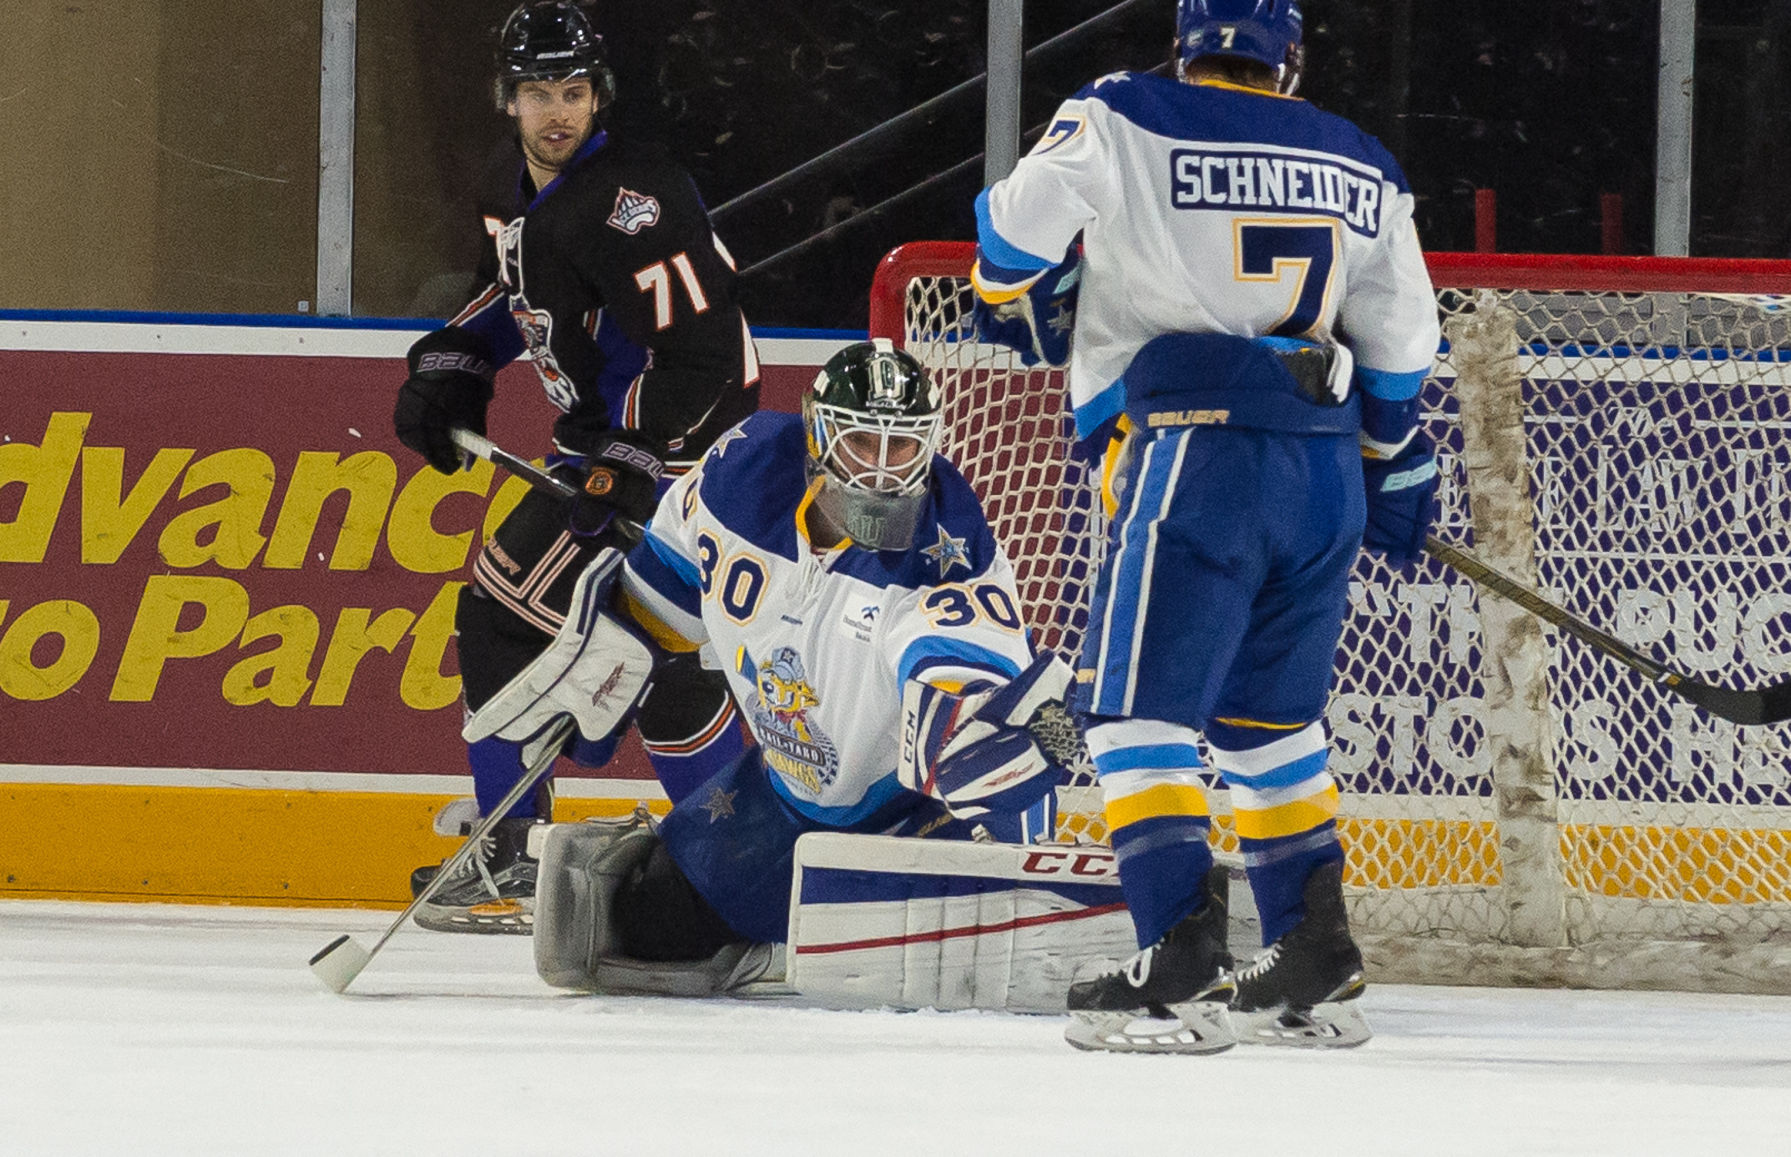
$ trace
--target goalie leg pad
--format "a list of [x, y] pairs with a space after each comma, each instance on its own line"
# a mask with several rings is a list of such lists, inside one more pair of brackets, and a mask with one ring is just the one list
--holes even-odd
[[790, 983], [803, 998], [830, 1007], [967, 1008], [1060, 1013], [1076, 973], [1133, 953], [1133, 928], [1123, 904], [1113, 852], [1103, 847], [1026, 846], [812, 832], [798, 841], [788, 946]]
[[665, 855], [665, 849], [643, 815], [626, 820], [552, 826], [543, 845], [536, 904], [536, 971], [554, 987], [597, 993], [705, 997], [766, 978], [777, 956], [767, 945], [754, 945], [733, 934], [701, 901]]
[[494, 735], [504, 739], [522, 739], [537, 732], [552, 716], [571, 714], [584, 740], [600, 743], [620, 728], [645, 692], [652, 670], [652, 652], [638, 634], [607, 612], [611, 589], [621, 568], [622, 554], [606, 549], [580, 575], [565, 622], [546, 651], [468, 718], [461, 734], [469, 744]]

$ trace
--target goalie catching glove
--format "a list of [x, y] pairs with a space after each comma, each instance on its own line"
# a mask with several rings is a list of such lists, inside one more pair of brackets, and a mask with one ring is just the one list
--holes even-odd
[[992, 813], [1011, 814], [1031, 805], [1059, 783], [1065, 766], [1077, 757], [1081, 733], [1062, 704], [1074, 672], [1053, 654], [1045, 653], [1007, 685], [961, 696], [914, 680], [904, 687], [902, 704], [903, 730], [897, 773], [901, 786], [941, 800], [953, 816], [969, 820]]

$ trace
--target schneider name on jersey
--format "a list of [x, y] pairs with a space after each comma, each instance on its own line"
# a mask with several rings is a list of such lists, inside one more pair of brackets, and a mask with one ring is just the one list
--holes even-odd
[[1033, 657], [1017, 604], [1011, 565], [991, 534], [975, 494], [954, 467], [937, 455], [911, 550], [875, 552], [845, 545], [817, 555], [802, 528], [808, 484], [804, 424], [795, 414], [757, 414], [722, 436], [697, 467], [667, 493], [624, 573], [624, 594], [644, 623], [671, 631], [659, 641], [678, 650], [707, 645], [723, 666], [781, 796], [800, 813], [832, 826], [847, 827], [902, 793], [895, 774], [903, 685], [914, 678], [953, 690], [978, 679], [1006, 682], [1024, 669]]

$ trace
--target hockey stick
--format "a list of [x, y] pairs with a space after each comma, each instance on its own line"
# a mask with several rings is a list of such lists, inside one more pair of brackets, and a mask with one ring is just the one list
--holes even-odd
[[[488, 439], [465, 428], [453, 427], [450, 431], [450, 439], [463, 451], [502, 467], [543, 493], [560, 498], [570, 498], [581, 492], [577, 487], [556, 477], [527, 460], [502, 449]], [[645, 531], [641, 524], [618, 515], [613, 520], [621, 530], [634, 541], [638, 541]]]
[[1561, 607], [1463, 551], [1432, 536], [1426, 539], [1425, 552], [1455, 571], [1639, 673], [1657, 685], [1720, 718], [1742, 725], [1776, 724], [1791, 721], [1791, 679], [1757, 689], [1734, 690], [1712, 686], [1676, 672], [1656, 660], [1574, 616]]
[[309, 967], [325, 984], [338, 993], [343, 993], [366, 966], [421, 905], [432, 898], [445, 882], [475, 853], [481, 842], [497, 824], [552, 768], [574, 723], [571, 715], [561, 715], [543, 731], [543, 747], [524, 775], [489, 814], [481, 820], [455, 854], [439, 868], [424, 888], [370, 949], [365, 949], [347, 933], [336, 938], [310, 959]]

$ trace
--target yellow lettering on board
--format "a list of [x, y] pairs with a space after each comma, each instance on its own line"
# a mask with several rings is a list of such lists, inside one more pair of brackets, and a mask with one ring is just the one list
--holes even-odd
[[[100, 644], [100, 624], [94, 612], [83, 604], [69, 600], [50, 600], [32, 607], [20, 614], [0, 639], [0, 693], [18, 700], [37, 701], [54, 698], [73, 687], [88, 671]], [[36, 666], [32, 656], [38, 642], [49, 634], [61, 637], [60, 654], [45, 667]], [[0, 620], [8, 604], [0, 600]]]
[[126, 450], [115, 447], [87, 447], [81, 455], [82, 562], [106, 565], [118, 561], [197, 450], [167, 448], [158, 450], [127, 495], [122, 492]]
[[369, 624], [371, 610], [367, 608], [345, 608], [339, 613], [310, 701], [311, 706], [340, 706], [344, 704], [356, 669], [363, 656], [375, 647], [392, 653], [416, 617], [414, 613], [403, 608], [386, 611]]
[[452, 535], [444, 535], [436, 530], [431, 521], [438, 505], [451, 494], [468, 493], [482, 496], [488, 491], [494, 476], [492, 463], [480, 459], [472, 469], [445, 475], [428, 466], [421, 467], [405, 485], [393, 505], [386, 525], [386, 542], [393, 559], [406, 569], [416, 573], [442, 573], [457, 570], [466, 564], [473, 537], [471, 529]]
[[[223, 577], [184, 575], [154, 575], [148, 580], [109, 695], [112, 701], [147, 702], [153, 698], [163, 668], [168, 659], [191, 658], [212, 654], [237, 639], [249, 616], [249, 595], [239, 583]], [[178, 624], [187, 605], [197, 605], [203, 612], [199, 623], [183, 631]]]
[[412, 642], [400, 683], [400, 696], [406, 705], [420, 711], [435, 710], [452, 704], [460, 696], [461, 680], [459, 676], [443, 676], [440, 667], [453, 631], [459, 592], [465, 584], [457, 580], [445, 583], [411, 629]]
[[[242, 706], [269, 701], [280, 707], [297, 706], [312, 685], [307, 673], [321, 633], [317, 614], [303, 606], [290, 604], [276, 607], [248, 618], [239, 645], [244, 647], [263, 638], [278, 636], [279, 644], [271, 650], [241, 660], [226, 673], [222, 687], [224, 699], [233, 705]], [[257, 680], [266, 674], [265, 683]]]
[[289, 482], [263, 562], [267, 568], [294, 569], [303, 565], [325, 501], [338, 491], [348, 492], [349, 502], [329, 561], [330, 570], [365, 570], [369, 568], [396, 485], [397, 466], [389, 455], [375, 451], [357, 453], [344, 460], [332, 452], [302, 451]]
[[504, 481], [488, 505], [481, 532], [481, 541], [489, 540], [503, 521], [518, 505], [531, 488], [527, 482], [520, 478], [512, 477]]
[[[162, 557], [170, 566], [188, 568], [212, 561], [227, 569], [246, 569], [267, 539], [259, 532], [275, 485], [275, 467], [269, 455], [255, 448], [239, 448], [221, 451], [202, 458], [188, 469], [181, 488], [182, 499], [207, 486], [228, 485], [230, 493], [224, 498], [179, 514], [164, 529], [157, 545]], [[201, 533], [215, 527], [207, 542], [201, 543]]]
[[18, 442], [0, 444], [0, 495], [11, 485], [22, 485], [24, 490], [15, 518], [0, 525], [0, 562], [42, 563], [92, 417], [90, 413], [55, 412], [51, 415], [41, 446]]

